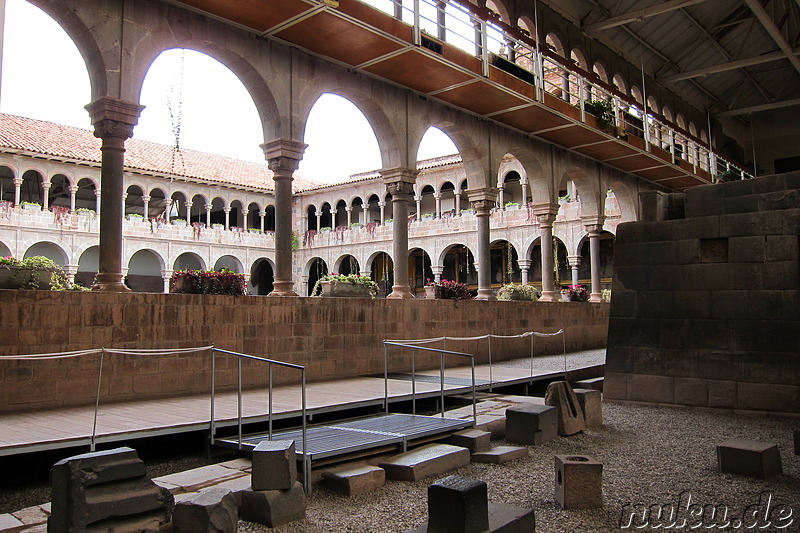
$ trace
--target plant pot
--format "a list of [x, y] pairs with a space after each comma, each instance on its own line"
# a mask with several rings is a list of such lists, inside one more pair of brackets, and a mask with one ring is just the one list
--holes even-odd
[[49, 270], [36, 269], [18, 266], [5, 266], [0, 266], [0, 289], [18, 289], [41, 290], [51, 290], [53, 272]]
[[433, 285], [435, 286], [425, 286], [425, 299], [441, 299], [441, 287]]
[[41, 206], [37, 205], [26, 204], [22, 204], [21, 206], [23, 210], [30, 211], [41, 211]]
[[324, 281], [320, 283], [322, 291], [322, 296], [327, 297], [346, 297], [367, 298], [371, 298], [370, 288], [366, 285], [360, 283], [356, 283], [337, 281]]

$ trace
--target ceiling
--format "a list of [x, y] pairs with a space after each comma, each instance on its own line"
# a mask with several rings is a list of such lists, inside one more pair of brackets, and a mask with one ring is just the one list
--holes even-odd
[[800, 105], [800, 37], [800, 0], [540, 0], [565, 16], [589, 35], [610, 47], [635, 65], [643, 64], [646, 73], [652, 76], [662, 85], [701, 109], [709, 107], [712, 115], [718, 118], [729, 117], [747, 118], [751, 114]]

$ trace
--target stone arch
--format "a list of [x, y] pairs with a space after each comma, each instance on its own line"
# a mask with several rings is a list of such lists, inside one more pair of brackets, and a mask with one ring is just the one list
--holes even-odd
[[72, 178], [66, 173], [59, 172], [50, 177], [50, 188], [48, 192], [48, 204], [50, 207], [71, 208], [71, 194], [70, 189], [73, 185]]
[[355, 256], [349, 253], [342, 255], [335, 260], [332, 271], [339, 274], [356, 275], [360, 273], [361, 266]]
[[409, 249], [408, 257], [409, 285], [412, 293], [419, 293], [423, 292], [428, 280], [434, 281], [434, 274], [432, 268], [432, 263], [431, 254], [423, 247], [417, 246]]
[[274, 264], [269, 258], [261, 257], [254, 261], [249, 270], [249, 286], [251, 294], [264, 295], [271, 293], [274, 287]]
[[[241, 82], [252, 99], [259, 116], [265, 141], [289, 136], [288, 118], [281, 115], [274, 94], [283, 94], [285, 82], [274, 79], [267, 80], [255, 66], [264, 62], [264, 57], [259, 52], [259, 46], [248, 35], [222, 24], [214, 25], [213, 32], [215, 39], [209, 39], [209, 20], [202, 15], [189, 13], [184, 10], [178, 10], [175, 17], [161, 15], [153, 18], [160, 23], [150, 26], [148, 31], [131, 50], [133, 60], [128, 68], [131, 99], [138, 102], [145, 77], [151, 65], [162, 52], [172, 49], [188, 49], [205, 54], [229, 69]], [[262, 72], [284, 72], [289, 70], [289, 64], [274, 64], [288, 61], [280, 58], [270, 57], [272, 68], [264, 68]]]
[[38, 170], [30, 169], [22, 173], [22, 184], [20, 188], [20, 203], [25, 202], [39, 203], [41, 206], [43, 199], [43, 192], [44, 174]]
[[173, 271], [184, 270], [206, 270], [205, 262], [201, 256], [194, 252], [188, 251], [178, 254], [173, 263]]
[[87, 209], [95, 211], [98, 205], [97, 184], [93, 179], [84, 177], [78, 180], [77, 184], [76, 199], [76, 209]]
[[437, 261], [437, 265], [442, 266], [442, 279], [452, 280], [472, 285], [477, 285], [477, 274], [474, 267], [475, 260], [475, 256], [471, 249], [465, 244], [457, 242], [458, 243], [452, 243], [443, 248], [439, 254]]
[[165, 264], [164, 260], [158, 252], [149, 248], [142, 248], [135, 251], [128, 260], [128, 269], [125, 281], [128, 287], [134, 292], [163, 292], [164, 288], [163, 272], [165, 269]]
[[242, 273], [244, 271], [242, 263], [238, 258], [229, 254], [225, 254], [218, 257], [214, 262], [214, 270], [217, 271], [225, 269], [238, 273]]
[[143, 198], [145, 189], [141, 185], [134, 183], [130, 183], [126, 189], [124, 203], [125, 201], [124, 215], [130, 215], [135, 214], [144, 217], [145, 215], [143, 211], [144, 207]]
[[628, 183], [618, 180], [611, 180], [605, 183], [606, 190], [611, 189], [614, 193], [621, 216], [621, 222], [630, 222], [638, 220], [638, 205], [637, 194]]
[[15, 187], [13, 181], [16, 175], [15, 169], [9, 165], [0, 165], [0, 202], [8, 202], [13, 204], [15, 200]]
[[13, 255], [10, 249], [4, 242], [0, 241], [0, 257], [6, 257], [11, 256]]
[[93, 284], [95, 276], [99, 270], [99, 244], [88, 243], [73, 253], [77, 263], [77, 270], [75, 276], [75, 283], [82, 286], [89, 287]]
[[320, 98], [325, 94], [331, 94], [346, 99], [358, 109], [366, 119], [375, 136], [380, 154], [382, 168], [396, 168], [403, 165], [408, 156], [402, 157], [399, 143], [400, 135], [398, 127], [393, 124], [383, 107], [384, 103], [380, 100], [386, 95], [373, 95], [371, 88], [362, 88], [363, 83], [359, 81], [355, 83], [352, 75], [328, 68], [318, 74], [313, 80], [309, 80], [300, 91], [299, 103], [294, 120], [300, 121], [296, 126], [299, 136], [305, 139], [305, 131], [311, 110]]
[[148, 212], [145, 216], [145, 218], [161, 217], [166, 218], [167, 212], [167, 195], [164, 189], [160, 187], [154, 187], [149, 191], [148, 195], [150, 198], [148, 206]]
[[519, 255], [517, 248], [512, 239], [502, 238], [494, 239], [490, 244], [490, 276], [492, 285], [521, 282], [521, 270], [518, 265]]
[[67, 266], [69, 259], [69, 254], [62, 245], [49, 241], [39, 241], [26, 247], [23, 258], [27, 258], [35, 256], [43, 256], [52, 260], [61, 267]]
[[552, 180], [545, 173], [539, 158], [523, 140], [509, 139], [508, 143], [497, 151], [497, 160], [492, 162], [492, 166], [500, 171], [504, 166], [503, 160], [510, 155], [516, 162], [509, 166], [508, 170], [515, 170], [520, 174], [520, 178], [525, 178], [528, 183], [529, 196], [527, 200], [535, 205], [555, 203], [555, 193], [553, 189]]
[[310, 258], [304, 267], [304, 275], [307, 276], [308, 282], [307, 296], [311, 296], [318, 280], [329, 272], [327, 263], [320, 257], [317, 256]]
[[568, 182], [572, 181], [574, 184], [580, 199], [581, 213], [583, 217], [598, 216], [602, 215], [604, 203], [601, 203], [599, 189], [601, 185], [599, 176], [591, 176], [587, 175], [583, 168], [575, 166], [567, 166], [561, 176], [559, 184], [559, 190], [565, 189]]
[[107, 73], [116, 69], [109, 69], [104, 53], [100, 50], [106, 49], [105, 44], [100, 44], [96, 39], [97, 33], [91, 31], [84, 20], [96, 20], [96, 13], [83, 13], [81, 9], [94, 9], [88, 4], [75, 9], [63, 3], [46, 0], [28, 0], [31, 4], [36, 6], [57, 22], [70, 38], [75, 45], [83, 59], [89, 75], [91, 90], [91, 100], [93, 101], [109, 93], [109, 81]]
[[498, 15], [501, 20], [509, 24], [513, 23], [512, 22], [510, 16], [510, 12], [508, 8], [502, 0], [486, 0], [485, 5], [486, 9]]

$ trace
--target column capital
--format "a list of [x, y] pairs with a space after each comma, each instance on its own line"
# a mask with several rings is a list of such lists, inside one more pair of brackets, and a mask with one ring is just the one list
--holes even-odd
[[556, 218], [556, 215], [551, 213], [543, 213], [535, 215], [539, 223], [540, 227], [547, 228], [552, 228], [554, 222]]
[[476, 212], [476, 216], [488, 216], [490, 211], [496, 204], [498, 193], [498, 189], [494, 188], [482, 188], [478, 189], [472, 189], [467, 191], [468, 199]]
[[551, 215], [555, 218], [558, 212], [559, 208], [559, 204], [547, 203], [541, 204], [533, 204], [531, 207], [534, 215], [538, 216], [543, 215]]
[[518, 265], [521, 270], [527, 270], [531, 265], [532, 264], [532, 260], [528, 259], [518, 259], [517, 261]]
[[580, 266], [581, 262], [581, 256], [577, 255], [569, 255], [568, 257], [567, 255], [568, 264], [572, 267], [576, 267]]
[[304, 152], [308, 145], [301, 142], [290, 139], [276, 139], [260, 145], [270, 168], [275, 174], [274, 178], [286, 177], [277, 175], [287, 172], [292, 173], [297, 170], [299, 163], [302, 159]]
[[116, 138], [124, 140], [133, 136], [133, 128], [138, 124], [138, 120], [144, 107], [138, 103], [126, 101], [108, 96], [97, 99], [84, 107], [90, 115], [91, 121], [95, 128], [94, 135], [99, 138]]
[[414, 169], [399, 167], [400, 168], [385, 169], [381, 169], [380, 174], [388, 190], [390, 185], [390, 184], [399, 183], [403, 183], [409, 185], [406, 195], [413, 190], [413, 186], [416, 182], [416, 178], [418, 174], [418, 171]]
[[584, 226], [589, 235], [599, 235], [603, 230], [603, 226], [605, 217], [601, 216], [585, 216], [580, 218]]

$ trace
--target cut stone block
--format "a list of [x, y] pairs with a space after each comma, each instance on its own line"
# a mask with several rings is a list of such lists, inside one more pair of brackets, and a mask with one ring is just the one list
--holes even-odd
[[304, 518], [306, 509], [306, 497], [301, 483], [296, 482], [290, 490], [280, 490], [260, 491], [246, 490], [241, 492], [242, 502], [239, 508], [239, 516], [241, 520], [258, 523], [273, 528]]
[[596, 428], [602, 426], [602, 395], [599, 390], [587, 389], [581, 389], [575, 388], [573, 391], [583, 412], [585, 424], [587, 428]]
[[457, 476], [449, 476], [429, 486], [428, 495], [429, 522], [416, 529], [414, 533], [530, 533], [535, 531], [534, 509], [524, 509], [502, 504], [489, 504], [487, 498], [487, 487], [483, 481], [469, 479]]
[[219, 488], [210, 488], [178, 503], [175, 508], [172, 521], [173, 533], [234, 533], [238, 531], [238, 512], [234, 496], [229, 491]]
[[465, 448], [443, 444], [431, 444], [393, 457], [384, 462], [379, 463], [379, 466], [385, 470], [387, 479], [407, 481], [416, 481], [423, 478], [438, 475], [470, 463], [470, 452]]
[[[30, 526], [42, 524], [46, 524], [48, 515], [48, 513], [43, 510], [41, 506], [32, 506], [12, 513], [14, 517], [18, 519], [27, 526]], [[0, 528], [0, 532], [3, 532], [2, 528]]]
[[549, 384], [546, 391], [545, 398], [545, 404], [557, 407], [558, 414], [558, 434], [563, 436], [575, 434], [585, 429], [585, 422], [582, 409], [572, 388], [567, 381], [556, 381]]
[[555, 459], [555, 501], [562, 509], [582, 509], [603, 507], [602, 488], [602, 463], [589, 456], [557, 455]]
[[794, 451], [795, 455], [800, 455], [800, 429], [794, 429], [793, 431], [794, 445]]
[[526, 404], [509, 407], [506, 411], [506, 442], [517, 444], [540, 444], [548, 442], [557, 436], [558, 416], [556, 408], [550, 406], [533, 404]]
[[251, 476], [245, 476], [229, 480], [204, 490], [209, 490], [218, 488], [230, 492], [235, 499], [237, 508], [241, 506], [242, 502], [241, 492], [243, 491], [252, 489]]
[[756, 441], [741, 439], [732, 439], [717, 445], [717, 455], [720, 472], [763, 478], [774, 476], [782, 473], [782, 465], [779, 451], [776, 444], [764, 443]]
[[384, 486], [386, 475], [385, 470], [375, 466], [366, 465], [362, 466], [348, 467], [333, 470], [325, 471], [322, 475], [326, 482], [327, 486], [336, 492], [349, 496], [380, 490]]
[[10, 514], [6, 513], [7, 514], [0, 514], [0, 530], [4, 533], [16, 533], [20, 531], [27, 526], [21, 521]]
[[490, 450], [483, 452], [479, 452], [472, 455], [472, 462], [485, 463], [499, 464], [530, 456], [527, 447], [505, 446], [496, 446]]
[[174, 494], [184, 492], [198, 492], [204, 488], [210, 487], [229, 480], [241, 477], [248, 475], [241, 470], [228, 468], [216, 464], [201, 467], [160, 477], [154, 480], [158, 485], [169, 489]]
[[144, 465], [133, 449], [125, 447], [111, 450], [84, 454], [68, 458], [56, 463], [51, 470], [52, 496], [51, 514], [48, 519], [48, 531], [52, 533], [68, 533], [91, 530], [95, 528], [111, 531], [158, 531], [160, 526], [169, 522], [174, 504], [174, 498], [169, 491], [156, 485], [146, 476]]
[[252, 456], [252, 488], [256, 491], [279, 490], [289, 490], [297, 480], [297, 465], [295, 451], [295, 445], [293, 440], [266, 440], [261, 442], [254, 448]]
[[467, 448], [473, 454], [477, 452], [488, 451], [491, 447], [491, 432], [475, 429], [468, 429], [454, 433], [451, 437], [451, 445]]
[[574, 383], [573, 388], [577, 389], [579, 388], [584, 389], [588, 389], [597, 390], [602, 392], [603, 388], [604, 381], [604, 377], [595, 377], [597, 378], [592, 378], [580, 380]]

